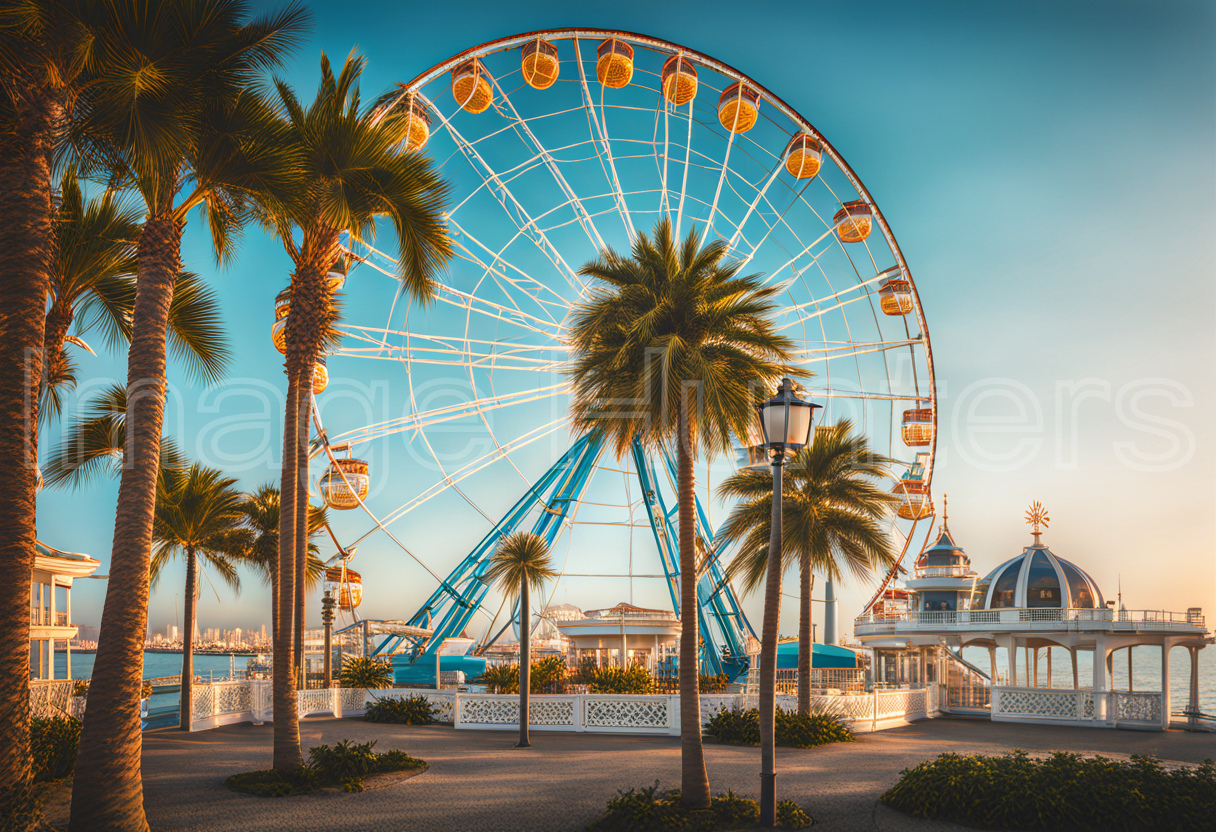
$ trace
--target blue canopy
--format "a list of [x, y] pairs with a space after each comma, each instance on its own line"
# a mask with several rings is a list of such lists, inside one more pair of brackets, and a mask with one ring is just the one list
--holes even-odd
[[[833, 668], [857, 668], [857, 660], [855, 652], [846, 648], [818, 643], [813, 643], [811, 665], [814, 669]], [[796, 641], [778, 644], [777, 669], [796, 669], [798, 661], [798, 645]]]

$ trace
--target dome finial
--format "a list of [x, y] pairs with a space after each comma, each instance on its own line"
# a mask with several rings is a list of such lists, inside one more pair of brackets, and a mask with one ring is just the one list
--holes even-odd
[[1047, 511], [1038, 500], [1030, 505], [1025, 515], [1027, 524], [1032, 524], [1032, 533], [1034, 537], [1034, 544], [1039, 546], [1041, 533], [1041, 527], [1044, 529], [1048, 528], [1050, 518]]
[[943, 492], [943, 502], [942, 525], [941, 529], [942, 533], [948, 534], [948, 495]]

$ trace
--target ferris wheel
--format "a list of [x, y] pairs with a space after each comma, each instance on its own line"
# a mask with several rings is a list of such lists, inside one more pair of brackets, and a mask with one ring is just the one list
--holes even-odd
[[[398, 291], [395, 263], [372, 244], [349, 242], [347, 295], [371, 293], [374, 316], [349, 316], [327, 365], [357, 360], [385, 362], [403, 404], [378, 415], [319, 402], [313, 473], [328, 505], [351, 510], [342, 517], [342, 570], [358, 546], [385, 545], [400, 553], [396, 575], [376, 577], [431, 594], [406, 624], [426, 633], [388, 635], [377, 649], [393, 656], [399, 679], [412, 667], [432, 671], [445, 642], [467, 635], [477, 650], [499, 637], [512, 618], [480, 576], [500, 537], [522, 527], [549, 539], [562, 576], [544, 600], [560, 601], [559, 590], [626, 581], [645, 598], [668, 596], [679, 612], [672, 457], [639, 447], [622, 460], [568, 431], [565, 325], [573, 307], [590, 287], [577, 270], [607, 245], [621, 251], [667, 216], [680, 237], [695, 229], [703, 243], [722, 239], [743, 273], [757, 272], [781, 288], [777, 327], [794, 341], [804, 387], [826, 423], [849, 417], [877, 450], [903, 462], [890, 487], [902, 498], [892, 531], [906, 551], [918, 521], [930, 515], [937, 412], [930, 336], [912, 275], [883, 213], [854, 171], [812, 123], [763, 86], [731, 67], [679, 44], [621, 31], [571, 29], [528, 33], [479, 45], [436, 65], [381, 100], [382, 113], [396, 107], [407, 119], [409, 148], [428, 153], [451, 188], [447, 223], [456, 254], [432, 304], [424, 309]], [[744, 437], [736, 459], [698, 467], [699, 600], [707, 670], [737, 674], [745, 665], [745, 643], [752, 630], [723, 571], [731, 553], [715, 549], [712, 481], [763, 457]], [[439, 523], [456, 535], [417, 531]]]

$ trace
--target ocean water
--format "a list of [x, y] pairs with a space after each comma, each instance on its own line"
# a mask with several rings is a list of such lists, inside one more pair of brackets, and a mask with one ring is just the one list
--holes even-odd
[[[1159, 647], [1139, 646], [1134, 648], [1131, 672], [1132, 689], [1136, 691], [1161, 691], [1161, 651]], [[1190, 685], [1190, 653], [1184, 648], [1173, 648], [1170, 654], [1170, 697], [1172, 710], [1180, 711], [1188, 704]], [[1216, 647], [1211, 646], [1199, 651], [1199, 700], [1201, 712], [1216, 715]], [[1052, 649], [1052, 686], [1072, 688], [1071, 661], [1067, 650], [1057, 647]], [[1115, 689], [1128, 689], [1128, 650], [1122, 648], [1114, 653], [1112, 669]], [[986, 673], [990, 670], [987, 648], [965, 647], [962, 654], [964, 659]], [[1078, 679], [1082, 688], [1092, 684], [1092, 653], [1078, 651]], [[1008, 678], [1008, 669], [1004, 650], [999, 648], [996, 652], [998, 675]], [[1046, 650], [1041, 650], [1039, 662], [1039, 685], [1046, 686]], [[1018, 665], [1019, 684], [1025, 684], [1025, 655], [1019, 650]]]
[[[238, 671], [243, 670], [252, 657], [239, 655], [231, 657], [227, 655], [195, 654], [193, 658], [194, 672], [195, 676], [207, 677], [212, 673], [216, 679], [227, 677], [233, 664]], [[182, 666], [182, 652], [163, 653], [147, 651], [144, 655], [143, 678], [147, 679], [167, 676], [180, 675]], [[96, 654], [72, 651], [72, 679], [91, 679]], [[62, 679], [66, 673], [66, 656], [61, 652], [57, 652], [55, 659], [55, 676]]]

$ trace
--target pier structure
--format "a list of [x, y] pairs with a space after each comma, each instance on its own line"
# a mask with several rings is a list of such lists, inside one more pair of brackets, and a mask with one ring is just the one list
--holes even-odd
[[[919, 554], [899, 602], [872, 607], [854, 621], [854, 637], [872, 651], [875, 684], [944, 684], [946, 708], [988, 712], [992, 720], [1167, 729], [1175, 715], [1194, 725], [1199, 719], [1199, 651], [1213, 642], [1200, 607], [1181, 612], [1125, 609], [1105, 599], [1098, 585], [1081, 567], [1053, 553], [1041, 540], [1047, 521], [1046, 511], [1037, 502], [1027, 515], [1033, 526], [1033, 543], [983, 577], [973, 570], [970, 557], [955, 542], [944, 516], [937, 538]], [[1175, 647], [1186, 647], [1190, 662], [1188, 705], [1181, 715], [1171, 714], [1170, 651]], [[1133, 648], [1160, 651], [1160, 684], [1157, 690], [1134, 690], [1130, 669]], [[1065, 649], [1070, 657], [1072, 687], [1054, 687], [1051, 646]], [[962, 647], [986, 647], [989, 659], [987, 669], [970, 664], [961, 657]], [[1114, 689], [1114, 662], [1121, 653], [1128, 657], [1128, 689]], [[998, 676], [998, 651], [1003, 651], [1005, 676]]]

